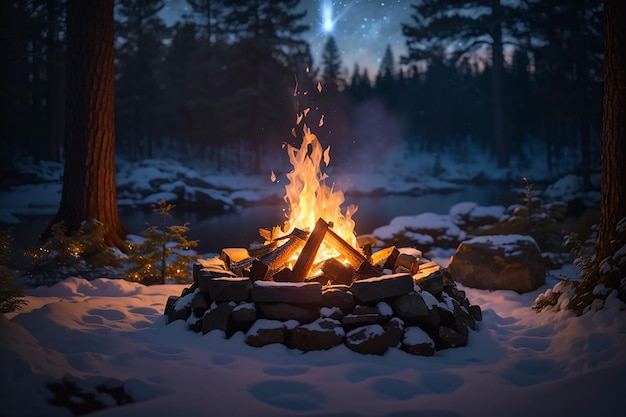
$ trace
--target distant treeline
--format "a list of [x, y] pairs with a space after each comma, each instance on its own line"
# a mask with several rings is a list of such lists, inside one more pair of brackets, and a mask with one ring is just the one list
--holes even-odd
[[[542, 150], [549, 167], [565, 152], [578, 154], [583, 175], [599, 160], [602, 99], [602, 0], [527, 0], [502, 4], [497, 0], [480, 0], [461, 2], [415, 1], [403, 30], [409, 50], [407, 57], [394, 57], [390, 46], [381, 52], [380, 68], [344, 68], [339, 51], [340, 38], [326, 37], [321, 62], [314, 62], [306, 39], [316, 30], [303, 24], [304, 13], [299, 0], [188, 0], [190, 12], [168, 28], [161, 17], [164, 0], [121, 0], [116, 2], [116, 138], [117, 154], [131, 160], [166, 155], [202, 157], [221, 168], [236, 167], [265, 173], [264, 160], [286, 142], [298, 144], [304, 122], [319, 136], [323, 144], [333, 145], [333, 157], [345, 162], [363, 152], [375, 155], [401, 142], [409, 142], [416, 151], [463, 153], [478, 146], [493, 154], [503, 168], [513, 159], [533, 158], [528, 143]], [[0, 81], [2, 157], [10, 162], [24, 156], [49, 160], [62, 159], [65, 114], [64, 101], [65, 2], [61, 0], [9, 0], [0, 2]], [[296, 127], [296, 116], [307, 108], [311, 109]]]

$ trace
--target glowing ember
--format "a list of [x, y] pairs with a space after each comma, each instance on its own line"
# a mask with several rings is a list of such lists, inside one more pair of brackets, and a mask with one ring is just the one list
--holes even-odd
[[[329, 147], [324, 150], [316, 137], [305, 124], [303, 131], [304, 135], [301, 147], [297, 148], [287, 144], [288, 157], [294, 169], [286, 174], [289, 182], [285, 187], [286, 193], [284, 199], [289, 205], [289, 215], [283, 226], [283, 233], [290, 233], [295, 228], [311, 231], [320, 217], [333, 225], [332, 230], [352, 246], [358, 248], [354, 230], [354, 223], [352, 216], [358, 208], [352, 204], [348, 207], [345, 216], [341, 211], [341, 206], [344, 202], [344, 195], [342, 191], [335, 190], [326, 184], [327, 174], [322, 172], [322, 163], [327, 167], [330, 161]], [[317, 254], [315, 262], [321, 261], [328, 258], [340, 256], [338, 252], [330, 246], [324, 243]]]

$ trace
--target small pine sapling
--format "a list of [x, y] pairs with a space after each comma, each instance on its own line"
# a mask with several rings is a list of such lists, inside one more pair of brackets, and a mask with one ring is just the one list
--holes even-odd
[[165, 283], [167, 279], [186, 284], [190, 281], [190, 264], [196, 260], [197, 256], [187, 251], [197, 246], [198, 242], [187, 238], [185, 234], [189, 231], [188, 223], [181, 225], [168, 225], [166, 220], [174, 206], [161, 199], [158, 205], [153, 205], [153, 212], [161, 215], [162, 223], [158, 226], [147, 224], [147, 228], [141, 234], [144, 238], [143, 243], [132, 245], [128, 261], [132, 266], [125, 270], [124, 274], [132, 280], [148, 285]]
[[91, 278], [98, 276], [115, 274], [120, 262], [115, 250], [107, 246], [104, 239], [106, 232], [106, 225], [94, 219], [90, 219], [83, 222], [76, 232], [69, 234], [62, 223], [53, 224], [51, 228], [51, 236], [37, 248], [26, 251], [26, 255], [32, 259], [34, 265], [26, 272], [33, 278], [43, 278], [48, 280], [57, 281], [73, 275]]
[[20, 310], [27, 302], [23, 299], [24, 295], [24, 290], [15, 286], [15, 280], [9, 269], [6, 265], [10, 256], [10, 248], [12, 237], [9, 230], [0, 231], [0, 314], [8, 313]]
[[476, 228], [468, 228], [468, 235], [511, 234], [519, 234], [532, 236], [539, 246], [542, 252], [563, 252], [562, 239], [565, 228], [564, 224], [567, 207], [564, 202], [555, 202], [546, 204], [537, 196], [532, 185], [527, 178], [523, 178], [525, 185], [525, 193], [518, 198], [518, 203], [508, 208], [507, 215], [503, 216], [499, 221], [489, 225], [480, 226]]
[[563, 279], [552, 288], [537, 297], [534, 308], [538, 310], [551, 309], [556, 311], [568, 309], [578, 315], [582, 315], [590, 311], [602, 309], [608, 297], [615, 293], [619, 299], [626, 302], [626, 218], [622, 218], [616, 226], [616, 250], [615, 254], [605, 259], [597, 259], [594, 248], [597, 238], [597, 229], [592, 229], [592, 234], [583, 242], [579, 240], [573, 235], [566, 236], [565, 242], [575, 257], [574, 263], [581, 273], [579, 279]]

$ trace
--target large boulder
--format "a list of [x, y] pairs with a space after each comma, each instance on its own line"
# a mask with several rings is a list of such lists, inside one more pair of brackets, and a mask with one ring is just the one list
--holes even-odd
[[453, 255], [448, 266], [448, 270], [454, 280], [468, 287], [492, 290], [512, 290], [522, 293], [533, 291], [545, 283], [546, 268], [539, 249], [533, 237], [513, 234], [511, 235], [495, 235], [475, 237], [460, 244]]

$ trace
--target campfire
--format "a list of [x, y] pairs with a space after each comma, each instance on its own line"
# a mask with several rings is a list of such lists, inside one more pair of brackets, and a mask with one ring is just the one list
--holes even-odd
[[435, 350], [466, 345], [470, 330], [477, 330], [476, 321], [481, 319], [480, 307], [470, 304], [463, 291], [458, 289], [444, 268], [423, 258], [419, 249], [388, 247], [374, 251], [368, 244], [363, 248], [358, 245], [352, 217], [357, 208], [349, 205], [344, 215], [340, 209], [345, 200], [343, 192], [325, 184], [328, 177], [324, 172], [330, 161], [330, 147], [324, 150], [316, 136], [305, 125], [301, 148], [285, 145], [293, 170], [287, 174], [288, 182], [284, 199], [289, 207], [284, 225], [258, 231], [265, 242], [245, 248], [224, 248], [219, 257], [198, 260], [193, 269], [194, 284], [177, 297], [169, 297], [165, 311], [169, 322], [181, 319], [186, 320], [192, 330], [206, 334], [214, 330], [223, 331], [227, 338], [239, 331], [246, 333], [246, 343], [252, 346], [280, 343], [303, 351], [329, 349], [342, 343], [360, 353], [382, 354], [389, 348], [399, 348], [417, 355], [433, 355]]

